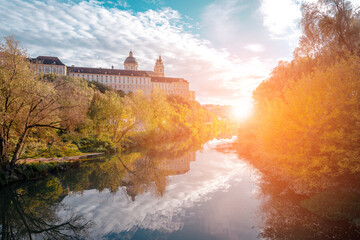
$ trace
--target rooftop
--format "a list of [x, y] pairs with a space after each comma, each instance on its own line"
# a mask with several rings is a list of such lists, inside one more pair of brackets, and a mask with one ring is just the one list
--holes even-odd
[[148, 77], [150, 76], [148, 72], [149, 71], [139, 71], [131, 70], [115, 69], [97, 68], [77, 67], [67, 67], [69, 73], [81, 73], [100, 74], [115, 75], [134, 76], [143, 76]]
[[65, 66], [58, 57], [44, 56], [39, 56], [36, 58], [30, 58], [30, 62], [33, 63], [49, 64], [56, 65], [60, 65]]

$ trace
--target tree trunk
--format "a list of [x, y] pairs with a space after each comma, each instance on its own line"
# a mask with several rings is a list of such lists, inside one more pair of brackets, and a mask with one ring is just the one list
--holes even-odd
[[12, 158], [10, 164], [10, 168], [13, 169], [13, 168], [15, 165], [15, 164], [19, 157], [20, 150], [23, 144], [27, 134], [28, 130], [27, 126], [21, 135], [16, 146], [15, 150], [14, 150]]
[[9, 163], [8, 153], [7, 150], [6, 145], [7, 147], [7, 140], [0, 136], [0, 171], [2, 171], [6, 168]]
[[0, 212], [2, 213], [1, 216], [1, 221], [0, 223], [2, 227], [1, 238], [2, 239], [11, 239], [10, 235], [11, 219], [10, 207], [11, 203], [10, 198], [7, 191], [6, 193], [4, 189], [0, 197]]

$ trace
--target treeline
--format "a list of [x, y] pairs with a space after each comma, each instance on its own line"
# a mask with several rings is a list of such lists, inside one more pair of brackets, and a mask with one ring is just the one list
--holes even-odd
[[330, 0], [303, 4], [301, 25], [303, 34], [300, 39], [299, 46], [295, 51], [293, 60], [289, 62], [280, 62], [267, 80], [261, 83], [253, 93], [253, 97], [255, 104], [255, 114], [248, 122], [243, 124], [238, 134], [237, 148], [241, 156], [246, 156], [268, 176], [283, 180], [292, 189], [302, 193], [308, 193], [339, 187], [359, 191], [360, 163], [360, 14], [359, 9], [355, 9], [349, 1], [341, 0]]
[[96, 152], [101, 151], [112, 152], [131, 147], [141, 146], [150, 142], [160, 150], [164, 143], [174, 143], [180, 140], [190, 142], [194, 145], [200, 145], [209, 139], [215, 137], [222, 127], [216, 116], [203, 108], [198, 102], [185, 99], [179, 96], [168, 96], [159, 90], [154, 90], [150, 96], [144, 96], [141, 91], [128, 94], [116, 91], [96, 82], [89, 82], [83, 79], [56, 75], [36, 75], [29, 67], [25, 52], [12, 37], [5, 37], [0, 50], [0, 172], [12, 172], [21, 158], [54, 157], [79, 155], [85, 152]]

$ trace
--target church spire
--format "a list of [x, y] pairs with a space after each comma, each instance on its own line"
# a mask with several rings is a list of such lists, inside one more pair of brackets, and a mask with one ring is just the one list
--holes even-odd
[[156, 61], [154, 69], [154, 72], [160, 77], [164, 77], [164, 64], [161, 58], [161, 56], [159, 56], [159, 57]]

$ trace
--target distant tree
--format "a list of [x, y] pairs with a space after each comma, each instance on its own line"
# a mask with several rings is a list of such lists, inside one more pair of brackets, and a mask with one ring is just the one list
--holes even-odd
[[23, 150], [27, 139], [36, 129], [43, 128], [47, 129], [49, 128], [61, 130], [70, 129], [74, 127], [81, 122], [85, 118], [88, 107], [88, 103], [91, 92], [87, 87], [87, 83], [79, 79], [74, 79], [62, 76], [37, 76], [29, 69], [29, 65], [24, 51], [13, 37], [5, 37], [5, 43], [1, 43], [0, 50], [0, 140], [0, 170], [4, 170], [5, 168], [12, 169], [19, 158]]
[[118, 90], [117, 92], [120, 97], [125, 97], [126, 95], [126, 93], [122, 90]]
[[111, 87], [108, 86], [100, 82], [96, 81], [89, 81], [89, 87], [94, 87], [97, 91], [98, 89], [101, 93], [105, 93], [106, 91], [110, 91], [112, 90]]

